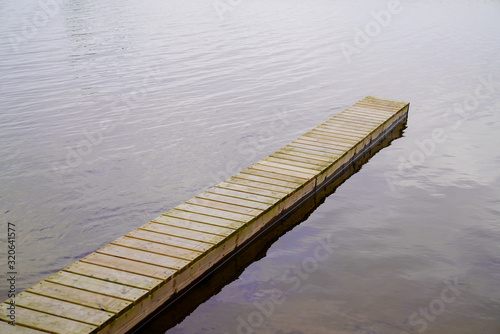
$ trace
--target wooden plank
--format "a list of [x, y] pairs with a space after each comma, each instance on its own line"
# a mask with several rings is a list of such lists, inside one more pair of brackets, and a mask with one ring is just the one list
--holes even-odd
[[259, 173], [266, 173], [266, 172], [253, 169], [252, 170], [249, 174], [243, 173], [239, 173], [233, 177], [236, 178], [240, 178], [246, 180], [251, 180], [266, 184], [275, 185], [286, 188], [290, 189], [294, 189], [301, 185], [300, 184], [279, 180], [273, 177], [259, 175]]
[[250, 187], [264, 191], [269, 190], [279, 193], [283, 196], [285, 196], [289, 194], [289, 193], [293, 191], [293, 188], [287, 188], [275, 185], [268, 184], [251, 180], [242, 179], [238, 178], [232, 178], [226, 181], [226, 182], [230, 184], [243, 186]]
[[223, 188], [215, 186], [207, 190], [206, 193], [220, 194], [223, 195], [235, 198], [240, 199], [248, 200], [256, 203], [260, 203], [271, 206], [278, 202], [279, 199], [272, 197], [263, 196], [240, 191], [231, 189]]
[[135, 274], [139, 274], [158, 279], [166, 280], [172, 277], [176, 270], [166, 268], [130, 260], [128, 259], [123, 259], [119, 257], [96, 253], [95, 252], [88, 255], [79, 261], [93, 264], [111, 268], [128, 272]]
[[[342, 154], [351, 148], [356, 141], [352, 138], [348, 140], [337, 136], [333, 134], [317, 131], [311, 131], [298, 139], [291, 144], [296, 146], [296, 144], [301, 144], [301, 147], [308, 148], [302, 145], [311, 145], [311, 141], [314, 142], [322, 141], [323, 143], [328, 144], [330, 151], [326, 152], [335, 156], [334, 153]], [[349, 143], [346, 142], [349, 141]]]
[[172, 217], [192, 221], [223, 227], [230, 229], [237, 229], [244, 225], [244, 223], [232, 220], [222, 218], [218, 217], [209, 216], [204, 214], [184, 211], [180, 210], [173, 209], [168, 211], [161, 216]]
[[253, 208], [258, 209], [263, 211], [268, 209], [272, 205], [258, 202], [251, 200], [233, 197], [222, 194], [213, 193], [205, 192], [195, 197], [200, 198], [207, 199], [220, 202], [225, 203], [236, 205], [243, 207]]
[[353, 140], [353, 139], [348, 142], [348, 140], [340, 137], [340, 136], [333, 134], [322, 133], [318, 132], [311, 133], [313, 134], [308, 134], [302, 138], [302, 142], [310, 145], [312, 142], [326, 144], [330, 150], [334, 150], [335, 151], [330, 153], [336, 153], [340, 156], [354, 147], [358, 142], [363, 139], [357, 140]]
[[367, 120], [362, 117], [355, 115], [354, 111], [350, 109], [351, 107], [349, 108], [344, 110], [335, 117], [336, 118], [349, 117], [355, 120], [358, 120], [364, 123], [367, 122], [367, 123], [376, 124], [376, 126], [380, 126], [381, 122], [382, 123], [384, 122], [380, 120]]
[[280, 164], [268, 162], [268, 161], [261, 160], [261, 161], [251, 166], [254, 168], [261, 170], [268, 171], [285, 174], [286, 175], [290, 175], [302, 178], [306, 180], [310, 179], [315, 173], [315, 172], [297, 167], [291, 168], [293, 167], [284, 166]]
[[365, 131], [370, 132], [377, 128], [378, 126], [372, 124], [368, 124], [356, 122], [356, 123], [352, 122], [349, 120], [347, 120], [339, 118], [333, 118], [331, 119], [326, 121], [324, 124], [328, 126], [335, 126], [337, 125], [356, 130], [361, 130]]
[[265, 159], [265, 160], [282, 164], [290, 165], [292, 166], [306, 168], [315, 171], [321, 171], [328, 167], [326, 166], [319, 166], [315, 164], [312, 164], [308, 162], [304, 162], [291, 159], [284, 158], [275, 156], [270, 156]]
[[314, 143], [320, 143], [328, 145], [329, 148], [336, 151], [338, 155], [332, 155], [332, 157], [335, 157], [335, 162], [337, 159], [339, 158], [337, 157], [342, 155], [350, 149], [352, 148], [351, 146], [348, 148], [344, 148], [346, 147], [339, 148], [338, 142], [335, 138], [314, 134], [311, 135], [309, 134], [306, 135], [301, 138], [309, 144]]
[[[208, 243], [217, 244], [224, 240], [226, 238], [223, 236], [214, 234], [175, 226], [163, 224], [159, 224], [154, 222], [150, 222], [140, 227], [140, 229], [150, 231], [166, 234], [173, 236], [183, 237], [184, 238]], [[172, 255], [167, 249], [161, 253]], [[169, 246], [169, 250], [173, 249]]]
[[379, 122], [372, 120], [365, 119], [354, 116], [347, 113], [341, 113], [337, 115], [335, 119], [348, 121], [349, 122], [357, 124], [362, 125], [368, 124], [375, 128], [379, 126]]
[[124, 236], [145, 240], [160, 243], [185, 249], [202, 253], [210, 249], [214, 248], [214, 244], [191, 240], [174, 236], [172, 236], [144, 230], [137, 229], [132, 231]]
[[248, 167], [241, 172], [241, 174], [248, 174], [261, 176], [279, 180], [294, 184], [296, 184], [291, 187], [295, 187], [298, 185], [302, 185], [307, 182], [302, 178], [299, 178], [294, 176], [264, 171], [260, 170], [250, 167]]
[[[307, 145], [317, 146], [325, 148], [332, 150], [338, 151], [338, 156], [339, 156], [345, 153], [348, 149], [346, 148], [342, 150], [336, 148], [339, 143], [338, 139], [336, 138], [335, 137], [335, 141], [330, 140], [329, 143], [325, 140], [321, 138], [324, 138], [324, 136], [318, 136], [312, 137], [304, 137], [302, 141], [301, 142]], [[357, 140], [356, 142], [353, 143], [357, 143]]]
[[350, 134], [354, 136], [359, 136], [363, 138], [367, 135], [370, 131], [357, 128], [358, 127], [347, 127], [341, 124], [332, 123], [326, 124], [328, 123], [324, 123], [316, 128], [320, 129], [319, 128], [328, 130], [333, 131], [337, 131]]
[[[191, 261], [199, 257], [203, 252], [199, 250], [188, 249], [173, 245], [168, 244], [172, 237], [174, 238], [185, 246], [184, 239], [162, 233], [158, 234], [159, 232], [152, 229], [149, 230], [145, 229], [136, 229], [133, 234], [128, 234], [115, 240], [112, 244], [120, 245], [124, 247], [137, 248], [141, 250], [147, 250], [147, 248], [156, 249], [158, 253], [167, 254], [171, 257], [187, 261]], [[141, 232], [153, 232], [164, 243], [160, 243], [159, 240], [154, 241], [141, 239], [136, 237], [143, 235]], [[197, 244], [199, 240], [195, 241], [190, 240], [187, 242], [193, 242]], [[150, 233], [145, 236], [150, 237]], [[209, 247], [213, 247], [211, 243]], [[204, 241], [203, 244], [207, 244]]]
[[262, 159], [258, 164], [266, 165], [267, 166], [276, 167], [282, 169], [290, 170], [296, 172], [302, 173], [304, 175], [309, 175], [309, 177], [315, 176], [315, 175], [319, 174], [319, 171], [307, 168], [289, 165], [290, 164], [285, 164], [283, 163], [270, 161], [266, 159]]
[[331, 126], [328, 126], [320, 125], [311, 130], [311, 132], [319, 132], [334, 133], [338, 135], [342, 135], [344, 138], [352, 140], [360, 140], [366, 137], [366, 136], [369, 132], [365, 130], [361, 132], [352, 132], [352, 129], [338, 128], [336, 129]]
[[200, 197], [195, 197], [185, 203], [187, 203], [202, 206], [209, 208], [218, 209], [225, 211], [234, 212], [234, 213], [243, 214], [251, 216], [257, 216], [263, 212], [264, 210], [236, 205], [213, 200]]
[[[327, 140], [331, 150], [337, 151], [337, 153], [344, 152], [352, 147], [353, 143], [355, 143], [357, 139], [353, 138], [345, 139], [338, 136], [332, 135], [334, 134], [327, 133], [320, 131], [314, 130], [305, 134], [290, 144], [296, 145], [294, 144], [299, 143], [305, 145], [310, 144], [310, 141], [316, 141], [319, 139]], [[334, 151], [330, 153], [335, 153]]]
[[[269, 165], [267, 164], [258, 163], [251, 166], [255, 169], [268, 172], [279, 173], [286, 175], [292, 175], [297, 177], [301, 176], [306, 182], [308, 180], [306, 176], [311, 174], [307, 174], [291, 170]], [[289, 194], [287, 193], [282, 193], [282, 197], [283, 197]], [[306, 183], [305, 181], [304, 184]]]
[[[91, 325], [67, 319], [28, 309], [21, 307], [16, 307], [16, 323], [20, 325], [35, 328], [52, 333], [60, 333], [83, 334], [96, 333], [98, 327]], [[8, 321], [8, 305], [4, 303], [0, 305], [0, 318], [5, 321]], [[14, 331], [4, 333], [13, 333]], [[16, 333], [18, 328], [16, 325]]]
[[200, 231], [220, 236], [226, 237], [232, 234], [236, 230], [231, 228], [225, 227], [217, 226], [210, 224], [197, 222], [195, 221], [172, 217], [162, 215], [162, 216], [155, 218], [152, 222], [156, 223], [185, 228], [197, 231]]
[[316, 166], [325, 168], [329, 166], [330, 166], [331, 162], [327, 162], [322, 160], [316, 159], [313, 156], [299, 153], [295, 153], [291, 152], [285, 153], [286, 152], [280, 150], [270, 155], [270, 157], [274, 157], [288, 160], [302, 162], [306, 162], [312, 165], [316, 165]]
[[340, 115], [337, 115], [333, 118], [328, 120], [323, 124], [328, 126], [335, 125], [341, 125], [349, 128], [361, 130], [366, 131], [366, 130], [370, 130], [370, 131], [378, 127], [378, 125], [376, 124], [368, 123], [357, 120], [358, 121], [354, 121], [350, 119], [345, 119], [344, 117], [340, 117]]
[[391, 116], [396, 112], [394, 111], [398, 111], [402, 108], [397, 107], [378, 104], [375, 104], [366, 102], [359, 102], [352, 106], [353, 107], [354, 107], [371, 111], [375, 111], [380, 113], [382, 114], [386, 114]]
[[143, 275], [135, 274], [93, 264], [80, 261], [78, 261], [63, 269], [65, 271], [113, 282], [144, 289], [151, 291], [161, 284], [162, 280], [149, 277]]
[[346, 138], [358, 140], [358, 141], [363, 139], [366, 137], [367, 133], [360, 134], [356, 133], [353, 133], [355, 134], [349, 132], [344, 129], [335, 129], [323, 127], [319, 127], [314, 129], [320, 132], [324, 132], [328, 134], [334, 134]]
[[389, 113], [385, 111], [381, 111], [372, 109], [368, 109], [364, 107], [354, 106], [349, 109], [349, 112], [353, 112], [353, 113], [365, 115], [376, 118], [378, 120], [384, 122], [392, 116], [392, 113]]
[[41, 331], [27, 327], [25, 327], [17, 323], [16, 322], [15, 326], [11, 325], [7, 322], [3, 321], [0, 321], [0, 333], [5, 333], [5, 334], [9, 333], [20, 334], [45, 334], [49, 332]]
[[323, 125], [321, 128], [327, 130], [339, 132], [342, 131], [342, 132], [347, 134], [348, 133], [355, 135], [353, 136], [357, 136], [359, 135], [361, 139], [364, 138], [375, 130], [375, 128], [358, 128], [350, 127], [348, 128], [343, 125], [345, 124], [339, 123], [333, 124], [333, 123], [326, 125], [326, 122], [324, 127]]
[[83, 290], [99, 293], [100, 294], [132, 301], [136, 301], [145, 296], [148, 292], [148, 290], [140, 289], [102, 280], [64, 271], [60, 271], [48, 277], [46, 280], [47, 281], [77, 288]]
[[42, 281], [28, 289], [26, 291], [37, 294], [89, 307], [113, 313], [119, 313], [127, 309], [133, 305], [133, 302], [100, 294], [58, 284], [47, 281]]
[[288, 187], [284, 187], [277, 185], [267, 184], [265, 183], [252, 180], [236, 178], [232, 178], [226, 181], [227, 183], [236, 184], [244, 186], [249, 186], [262, 189], [265, 190], [269, 190], [282, 193], [283, 194], [287, 194], [294, 190], [294, 188]]
[[289, 146], [287, 146], [277, 151], [278, 152], [280, 153], [293, 155], [302, 156], [309, 158], [327, 162], [332, 162], [338, 159], [334, 156], [330, 155], [326, 153], [318, 152], [311, 152], [311, 151], [307, 149]]
[[189, 212], [205, 214], [206, 215], [221, 218], [232, 220], [244, 223], [251, 221], [254, 217], [246, 214], [236, 213], [218, 209], [214, 208], [205, 207], [205, 206], [196, 205], [189, 203], [184, 203], [177, 206], [176, 209], [185, 211]]
[[249, 186], [244, 186], [237, 184], [225, 182], [218, 183], [215, 187], [228, 189], [256, 195], [266, 196], [280, 200], [287, 195], [286, 194], [286, 193], [279, 192], [261, 189], [262, 188], [257, 188]]
[[386, 122], [385, 121], [389, 118], [385, 117], [377, 116], [359, 112], [351, 110], [350, 109], [348, 114], [345, 115], [348, 115], [352, 117], [355, 117], [361, 120], [366, 121], [370, 121], [380, 123]]
[[124, 236], [119, 238], [112, 243], [113, 244], [124, 247], [132, 248], [158, 254], [168, 254], [168, 256], [183, 260], [190, 261], [194, 260], [200, 257], [202, 253], [189, 250], [172, 246], [150, 241], [141, 239], [133, 238]]
[[316, 134], [320, 132], [324, 134], [342, 136], [340, 137], [352, 140], [358, 140], [356, 141], [363, 140], [368, 134], [369, 133], [364, 133], [362, 134], [349, 132], [348, 130], [342, 129], [337, 129], [322, 127], [320, 128], [316, 128]]
[[[360, 139], [355, 137], [351, 137], [347, 135], [343, 135], [326, 131], [316, 130], [310, 131], [315, 137], [327, 139], [331, 141], [330, 145], [335, 147], [336, 146], [342, 147], [345, 151], [349, 149], [358, 142], [363, 139]], [[313, 136], [304, 136], [305, 137], [300, 139], [305, 140]]]
[[305, 149], [311, 152], [317, 152], [324, 153], [336, 156], [336, 157], [341, 156], [344, 152], [345, 154], [345, 150], [343, 151], [335, 149], [328, 148], [324, 148], [309, 144], [295, 143], [291, 144], [290, 143], [290, 147], [296, 147], [300, 148]]
[[114, 313], [109, 312], [72, 303], [24, 291], [16, 296], [16, 306], [21, 306], [21, 307], [33, 310], [43, 310], [45, 313], [66, 318], [88, 324], [97, 326], [98, 327], [109, 322], [114, 317]]
[[183, 268], [188, 265], [190, 261], [177, 258], [170, 256], [157, 254], [121, 246], [109, 244], [96, 251], [98, 253], [110, 255], [132, 260], [144, 263], [151, 264], [171, 269], [178, 270]]
[[307, 182], [310, 178], [310, 174], [292, 170], [273, 167], [273, 166], [266, 165], [261, 163], [263, 161], [259, 161], [259, 162], [251, 166], [253, 168], [252, 169], [263, 172], [267, 172], [280, 175], [289, 176], [302, 179], [303, 183], [301, 184], [306, 184]]

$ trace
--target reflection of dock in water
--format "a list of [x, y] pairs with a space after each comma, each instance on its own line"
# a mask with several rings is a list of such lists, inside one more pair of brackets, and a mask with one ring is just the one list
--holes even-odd
[[[372, 155], [401, 135], [407, 117], [409, 104], [404, 102], [366, 97], [271, 155], [221, 183], [85, 257], [16, 296], [15, 328], [0, 320], [0, 329], [15, 333], [126, 333], [162, 308], [161, 321], [154, 321], [147, 325], [150, 330], [160, 325], [163, 331], [174, 325], [210, 296], [236, 277], [249, 264], [262, 256], [273, 241], [305, 218], [340, 184], [359, 169]], [[4, 303], [0, 310], [0, 319], [10, 322], [8, 304]]]

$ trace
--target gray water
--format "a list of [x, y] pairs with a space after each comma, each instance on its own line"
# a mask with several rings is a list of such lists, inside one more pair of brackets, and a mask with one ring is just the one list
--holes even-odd
[[[167, 333], [172, 334], [217, 333], [500, 333], [500, 133], [500, 3], [496, 1], [344, 1], [340, 0], [146, 1], [0, 1], [0, 203], [2, 226], [2, 245], [6, 245], [7, 221], [16, 224], [17, 288], [19, 292], [265, 156], [367, 95], [412, 102], [405, 135], [378, 153], [319, 207], [308, 219], [276, 241], [263, 257]], [[7, 246], [1, 246], [1, 297], [7, 300]]]

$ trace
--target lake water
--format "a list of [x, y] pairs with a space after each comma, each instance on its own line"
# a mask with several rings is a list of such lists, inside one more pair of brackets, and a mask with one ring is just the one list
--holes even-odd
[[[5, 246], [7, 222], [15, 223], [17, 234], [17, 287], [20, 291], [264, 157], [367, 95], [407, 101], [412, 104], [405, 134], [375, 156], [341, 186], [303, 222], [278, 239], [263, 256], [172, 328], [156, 329], [169, 334], [224, 333], [324, 334], [329, 333], [500, 333], [500, 1], [427, 1], [259, 0], [125, 1], [16, 1], [0, 0], [0, 205], [2, 225], [1, 242]], [[2, 278], [6, 271], [6, 246], [1, 249]], [[2, 297], [7, 300], [7, 282], [0, 280]]]

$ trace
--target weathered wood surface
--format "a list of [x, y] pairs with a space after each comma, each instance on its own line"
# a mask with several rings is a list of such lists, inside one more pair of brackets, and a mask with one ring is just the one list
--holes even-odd
[[319, 189], [344, 167], [352, 162], [373, 144], [381, 140], [397, 125], [406, 120], [409, 103], [370, 97], [366, 97], [264, 159], [140, 227], [58, 272], [16, 296], [16, 326], [8, 325], [8, 303], [0, 304], [0, 332], [5, 333], [126, 333], [160, 306], [171, 296], [202, 276], [271, 221], [293, 207], [304, 198]]

